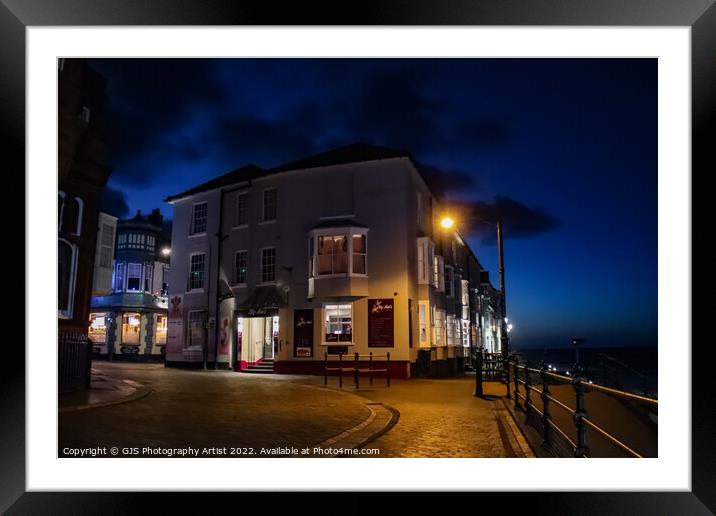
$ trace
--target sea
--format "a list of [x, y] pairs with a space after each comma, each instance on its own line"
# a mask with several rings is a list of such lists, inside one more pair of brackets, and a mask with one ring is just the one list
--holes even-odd
[[[649, 397], [658, 398], [658, 352], [656, 346], [622, 347], [593, 347], [585, 346], [579, 348], [579, 361], [585, 369], [587, 379], [595, 383]], [[574, 348], [548, 348], [544, 349], [515, 349], [514, 351], [522, 362], [527, 361], [530, 367], [540, 367], [543, 361], [552, 371], [562, 374], [571, 372], [576, 360], [576, 353]]]

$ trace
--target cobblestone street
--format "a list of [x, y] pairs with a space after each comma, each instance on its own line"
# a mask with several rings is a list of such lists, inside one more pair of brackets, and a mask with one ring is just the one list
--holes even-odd
[[325, 441], [333, 443], [337, 436], [351, 436], [343, 442], [379, 449], [379, 457], [498, 457], [521, 456], [509, 426], [496, 410], [502, 403], [495, 394], [501, 394], [499, 386], [486, 384], [487, 400], [473, 397], [474, 377], [433, 380], [423, 379], [394, 381], [389, 389], [381, 378], [371, 387], [364, 381], [359, 391], [354, 390], [351, 382], [346, 382], [342, 391], [338, 389], [336, 378], [329, 378], [329, 388], [323, 387], [323, 377], [237, 374], [229, 371], [191, 371], [165, 368], [161, 365], [97, 362], [93, 367], [102, 374], [140, 384], [152, 390], [147, 396], [124, 403], [59, 413], [60, 457], [63, 449], [100, 446], [135, 447], [226, 447], [253, 448], [255, 453], [262, 448], [314, 446]]

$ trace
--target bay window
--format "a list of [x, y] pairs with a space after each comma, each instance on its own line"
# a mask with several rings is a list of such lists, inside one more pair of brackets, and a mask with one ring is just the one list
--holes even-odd
[[325, 342], [352, 342], [352, 304], [328, 304], [324, 305], [324, 326]]
[[455, 319], [453, 315], [447, 315], [446, 327], [447, 339], [447, 346], [454, 346], [455, 344], [456, 333], [455, 328]]
[[445, 310], [436, 309], [434, 312], [434, 341], [436, 346], [443, 346], [445, 343]]
[[309, 236], [309, 277], [314, 277], [340, 275], [352, 275], [363, 276], [367, 275], [367, 229], [361, 228], [347, 228], [340, 231], [336, 230], [313, 230]]

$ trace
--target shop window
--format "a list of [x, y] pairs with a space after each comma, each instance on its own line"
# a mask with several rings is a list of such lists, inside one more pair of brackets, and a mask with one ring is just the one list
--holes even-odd
[[235, 252], [235, 266], [234, 283], [239, 285], [246, 284], [247, 278], [247, 254], [249, 253], [245, 250]]
[[264, 222], [276, 220], [277, 216], [277, 189], [273, 188], [263, 190], [263, 200], [262, 221]]
[[195, 253], [190, 256], [190, 270], [187, 290], [203, 289], [204, 285], [205, 263], [205, 253]]
[[192, 221], [191, 230], [191, 234], [201, 234], [206, 232], [207, 225], [208, 209], [208, 202], [201, 202], [203, 203], [198, 203], [193, 206]]
[[156, 315], [156, 344], [161, 345], [166, 344], [167, 330], [167, 316], [163, 315]]
[[127, 313], [122, 315], [122, 345], [135, 346], [139, 346], [140, 342], [140, 338], [141, 314], [137, 313]]
[[352, 304], [327, 304], [323, 306], [325, 316], [324, 320], [325, 342], [352, 342]]
[[95, 344], [104, 344], [106, 341], [106, 331], [107, 319], [105, 313], [97, 313], [93, 314], [90, 314], [90, 324], [88, 332], [88, 335], [91, 341]]
[[249, 196], [248, 192], [242, 192], [237, 195], [236, 218], [235, 226], [242, 226], [248, 224], [248, 204]]
[[262, 248], [261, 268], [261, 272], [262, 282], [271, 282], [275, 281], [276, 255], [276, 251], [275, 248]]

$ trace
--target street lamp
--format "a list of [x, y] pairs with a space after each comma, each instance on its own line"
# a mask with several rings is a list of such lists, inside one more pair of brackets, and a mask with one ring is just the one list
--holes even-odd
[[165, 247], [161, 249], [161, 254], [164, 256], [169, 256], [171, 252], [171, 250], [169, 247]]
[[[484, 220], [476, 218], [463, 219], [463, 222], [473, 220], [496, 228], [498, 248], [498, 265], [500, 281], [501, 313], [501, 349], [503, 357], [507, 357], [508, 353], [509, 338], [508, 334], [511, 328], [508, 331], [506, 312], [505, 277], [504, 268], [503, 243], [504, 238], [503, 235], [502, 221], [498, 219], [497, 223], [488, 222]], [[457, 224], [454, 219], [447, 215], [443, 215], [440, 220], [440, 226], [447, 231]]]

